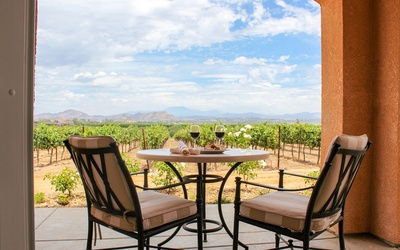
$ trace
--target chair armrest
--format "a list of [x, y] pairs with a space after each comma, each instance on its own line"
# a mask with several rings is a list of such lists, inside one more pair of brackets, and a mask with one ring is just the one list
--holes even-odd
[[[143, 189], [146, 190], [156, 190], [154, 191], [160, 190], [167, 189], [188, 184], [190, 183], [194, 183], [198, 181], [195, 180], [184, 180], [181, 182], [179, 182], [167, 185], [154, 187], [148, 187]], [[140, 186], [139, 188], [141, 188]]]
[[284, 176], [284, 175], [288, 175], [296, 177], [300, 177], [306, 179], [316, 180], [319, 178], [315, 177], [306, 175], [296, 174], [288, 172], [285, 172], [285, 170], [281, 169], [279, 171], [279, 185], [278, 183], [279, 188], [283, 188]]
[[259, 187], [264, 188], [270, 189], [278, 191], [302, 191], [315, 188], [313, 187], [315, 186], [310, 186], [302, 188], [288, 189], [290, 188], [283, 188], [274, 186], [266, 185], [258, 183], [253, 182], [243, 181], [239, 179], [237, 179], [237, 183], [242, 184], [250, 185]]
[[135, 187], [139, 188], [144, 190], [148, 188], [148, 175], [149, 169], [146, 168], [141, 171], [133, 172], [130, 173], [131, 176], [136, 175], [138, 175], [143, 174], [144, 176], [144, 182], [143, 186], [141, 186], [135, 185]]
[[291, 173], [287, 173], [283, 172], [284, 175], [288, 175], [298, 177], [309, 179], [317, 180], [318, 178], [316, 177], [304, 175]]
[[132, 176], [134, 175], [145, 174], [146, 171], [142, 170], [144, 171], [130, 172], [131, 177]]

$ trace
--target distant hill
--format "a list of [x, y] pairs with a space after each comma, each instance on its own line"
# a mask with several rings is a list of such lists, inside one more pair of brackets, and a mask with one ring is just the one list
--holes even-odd
[[81, 120], [96, 120], [100, 121], [108, 119], [106, 117], [106, 116], [97, 115], [95, 116], [89, 115], [83, 112], [75, 110], [69, 109], [62, 112], [56, 113], [44, 113], [33, 116], [35, 121], [40, 120], [56, 120], [60, 122], [64, 122], [74, 120], [74, 119]]
[[174, 121], [178, 120], [176, 117], [169, 113], [164, 111], [160, 111], [162, 112], [157, 112], [139, 113], [133, 114], [125, 113], [116, 115], [108, 116], [109, 121], [110, 120], [125, 121], [132, 121], [147, 122], [168, 121]]
[[34, 119], [35, 121], [46, 120], [54, 121], [63, 122], [73, 121], [75, 119], [79, 120], [98, 121], [102, 121], [109, 120], [125, 122], [158, 122], [167, 121], [169, 122], [177, 120], [177, 118], [170, 114], [164, 111], [159, 112], [137, 113], [135, 114], [125, 113], [108, 116], [96, 115], [89, 115], [81, 111], [80, 111], [70, 109], [65, 111], [57, 113], [46, 113], [35, 115]]
[[201, 111], [184, 107], [172, 107], [165, 109], [165, 111], [177, 117], [185, 117], [204, 116], [217, 116], [222, 114], [222, 112], [217, 110]]
[[250, 113], [225, 113], [216, 110], [210, 111], [200, 111], [183, 107], [173, 107], [163, 111], [143, 112], [136, 112], [132, 111], [125, 113], [107, 116], [97, 115], [90, 115], [81, 111], [69, 109], [58, 113], [44, 113], [35, 115], [35, 121], [42, 121], [44, 120], [61, 123], [69, 123], [74, 120], [103, 121], [109, 120], [117, 122], [165, 122], [169, 123], [176, 122], [191, 122], [195, 121], [206, 122], [213, 122], [218, 121], [227, 123], [262, 122], [268, 121], [273, 122], [294, 122], [297, 120], [308, 123], [321, 123], [321, 113], [312, 113], [306, 112], [293, 114], [275, 115], [268, 115], [249, 112]]

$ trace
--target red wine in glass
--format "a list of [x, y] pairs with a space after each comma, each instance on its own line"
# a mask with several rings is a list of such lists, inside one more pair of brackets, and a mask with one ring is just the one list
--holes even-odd
[[193, 139], [197, 139], [199, 137], [200, 133], [201, 132], [190, 132], [190, 134]]
[[200, 133], [200, 129], [199, 125], [191, 125], [190, 128], [190, 134], [191, 136], [194, 140], [194, 147], [196, 147], [196, 139], [199, 137]]
[[221, 140], [224, 136], [225, 132], [215, 132], [216, 137]]
[[220, 144], [221, 144], [221, 140], [224, 136], [225, 132], [225, 127], [222, 125], [216, 125], [215, 130], [215, 134], [218, 139], [219, 143]]

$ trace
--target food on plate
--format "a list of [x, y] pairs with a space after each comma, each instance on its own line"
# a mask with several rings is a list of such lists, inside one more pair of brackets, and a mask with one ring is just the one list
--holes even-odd
[[208, 143], [204, 148], [206, 150], [225, 150], [226, 148], [222, 145], [212, 143]]

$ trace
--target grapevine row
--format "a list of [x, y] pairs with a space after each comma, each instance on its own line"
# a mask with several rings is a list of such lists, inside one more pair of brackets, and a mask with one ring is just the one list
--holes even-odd
[[[63, 146], [63, 140], [73, 135], [87, 136], [106, 135], [114, 137], [118, 143], [122, 152], [127, 152], [138, 147], [147, 149], [162, 148], [167, 140], [171, 138], [183, 141], [189, 145], [193, 145], [193, 140], [190, 136], [189, 129], [190, 124], [169, 125], [165, 124], [137, 125], [112, 124], [85, 126], [79, 125], [61, 126], [39, 124], [34, 127], [34, 149], [36, 153], [36, 164], [39, 165], [39, 152], [46, 149], [50, 155], [50, 164], [63, 158], [65, 150]], [[305, 160], [306, 154], [310, 154], [312, 149], [318, 149], [318, 159], [316, 164], [319, 164], [319, 160], [321, 139], [321, 126], [315, 124], [297, 123], [273, 123], [265, 122], [265, 123], [249, 125], [237, 124], [227, 124], [225, 135], [223, 139], [224, 144], [228, 147], [247, 148], [260, 148], [276, 153], [278, 149], [281, 156], [295, 158], [299, 160]], [[216, 138], [213, 129], [216, 124], [205, 123], [200, 125], [202, 131], [196, 142], [199, 146], [204, 146], [208, 143], [216, 142]], [[58, 157], [57, 149], [62, 148], [61, 157]]]

